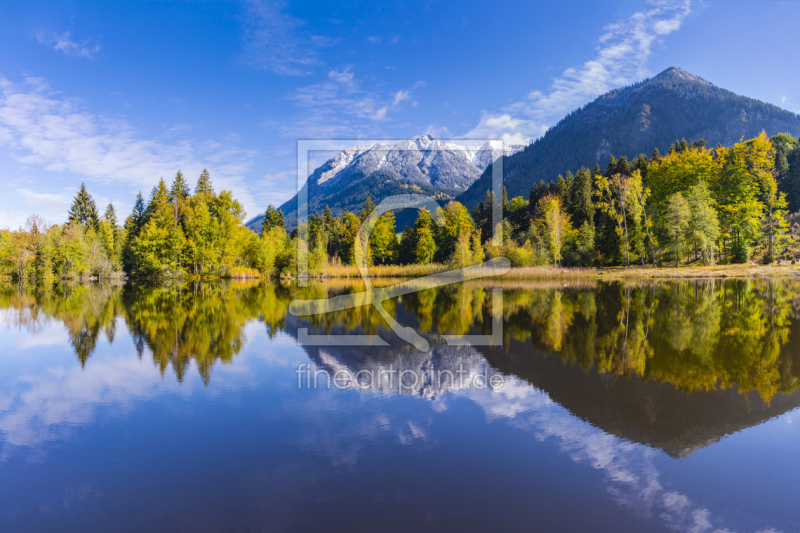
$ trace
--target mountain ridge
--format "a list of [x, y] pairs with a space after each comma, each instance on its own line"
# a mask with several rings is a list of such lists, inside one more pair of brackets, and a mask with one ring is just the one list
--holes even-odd
[[[580, 167], [606, 166], [610, 156], [634, 158], [642, 153], [649, 155], [656, 148], [665, 153], [670, 144], [682, 138], [693, 140], [705, 139], [711, 145], [731, 145], [743, 138], [755, 137], [764, 129], [770, 136], [782, 132], [800, 135], [800, 116], [771, 104], [739, 95], [677, 67], [670, 67], [657, 75], [626, 87], [613, 89], [567, 115], [541, 137], [521, 151], [504, 159], [503, 164], [504, 181], [509, 197], [522, 196], [527, 197], [533, 184], [541, 181], [550, 182], [568, 171], [576, 172]], [[457, 200], [469, 207], [475, 206], [483, 199], [491, 184], [491, 168], [487, 169]]]
[[[489, 141], [467, 144], [443, 141], [428, 134], [411, 139], [384, 143], [357, 145], [338, 152], [313, 171], [305, 185], [308, 201], [308, 216], [320, 213], [329, 205], [334, 216], [340, 216], [345, 210], [358, 211], [368, 197], [377, 202], [390, 195], [415, 192], [427, 194], [443, 201], [451, 199], [468, 188], [492, 162], [494, 157], [502, 147], [504, 155], [509, 155], [524, 147], [516, 145], [505, 146], [501, 143]], [[296, 225], [297, 195], [279, 207], [285, 215], [289, 227]], [[247, 227], [260, 233], [263, 216], [259, 215], [247, 222]]]

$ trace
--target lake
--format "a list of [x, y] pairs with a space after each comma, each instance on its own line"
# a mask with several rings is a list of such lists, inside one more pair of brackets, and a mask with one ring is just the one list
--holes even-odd
[[[797, 490], [800, 464], [800, 281], [756, 279], [626, 283], [566, 282], [464, 283], [400, 295], [382, 304], [388, 317], [416, 332], [430, 347], [424, 352], [397, 336], [376, 308], [360, 307], [301, 317], [289, 312], [293, 299], [324, 299], [361, 290], [341, 281], [305, 287], [257, 282], [190, 283], [163, 287], [76, 285], [44, 289], [0, 287], [0, 531], [551, 531], [800, 531]], [[447, 341], [471, 334], [477, 346]]]

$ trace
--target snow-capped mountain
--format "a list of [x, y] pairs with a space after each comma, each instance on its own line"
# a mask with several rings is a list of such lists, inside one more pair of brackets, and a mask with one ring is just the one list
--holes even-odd
[[[337, 153], [313, 171], [307, 182], [309, 216], [321, 212], [328, 205], [336, 217], [346, 210], [358, 211], [368, 196], [376, 203], [389, 195], [413, 192], [422, 192], [445, 201], [468, 189], [488, 166], [502, 154], [506, 156], [514, 154], [525, 147], [518, 145], [505, 146], [499, 141], [490, 141], [482, 143], [446, 142], [428, 135], [397, 142], [355, 146]], [[295, 224], [297, 197], [280, 206], [291, 226]], [[256, 231], [260, 231], [262, 216], [249, 221], [247, 226]]]
[[401, 178], [418, 185], [430, 185], [449, 192], [465, 190], [493, 160], [497, 159], [501, 154], [508, 156], [522, 149], [519, 145], [505, 146], [499, 141], [488, 141], [481, 144], [460, 144], [442, 141], [428, 135], [413, 139], [404, 140], [391, 144], [380, 143], [368, 146], [358, 146], [341, 151], [314, 171], [310, 178], [310, 182], [320, 186], [331, 186], [342, 180], [358, 175], [369, 176], [379, 171], [395, 173]]

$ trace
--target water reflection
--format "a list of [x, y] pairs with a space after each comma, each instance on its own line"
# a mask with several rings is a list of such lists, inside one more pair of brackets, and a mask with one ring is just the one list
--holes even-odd
[[[569, 286], [548, 284], [508, 287], [504, 295], [504, 343], [495, 347], [451, 347], [443, 343], [443, 334], [486, 334], [491, 331], [491, 288], [475, 285], [459, 285], [407, 295], [386, 303], [387, 310], [402, 324], [419, 328], [432, 345], [429, 353], [420, 352], [391, 335], [377, 312], [367, 307], [301, 320], [286, 313], [293, 298], [318, 298], [360, 289], [345, 284], [307, 287], [253, 283], [184, 284], [165, 287], [122, 287], [68, 286], [45, 290], [6, 288], [0, 291], [0, 317], [9, 328], [23, 329], [27, 349], [37, 344], [68, 347], [76, 359], [65, 369], [19, 374], [0, 398], [0, 424], [4, 445], [33, 446], [58, 439], [97, 418], [105, 405], [131, 409], [136, 399], [203, 393], [223, 381], [237, 368], [250, 377], [246, 354], [257, 338], [286, 343], [303, 327], [319, 334], [363, 333], [383, 335], [389, 347], [304, 347], [305, 356], [316, 368], [354, 373], [388, 367], [424, 375], [434, 370], [467, 371], [466, 385], [424, 380], [400, 392], [423, 399], [410, 409], [394, 388], [380, 382], [347, 395], [323, 390], [310, 394], [287, 394], [296, 377], [289, 368], [268, 385], [260, 374], [252, 387], [275, 392], [277, 407], [265, 416], [283, 420], [282, 432], [265, 433], [264, 420], [255, 417], [231, 426], [210, 417], [210, 404], [186, 427], [212, 429], [250, 465], [268, 460], [248, 447], [269, 442], [278, 450], [296, 449], [329, 458], [332, 468], [312, 468], [303, 456], [284, 463], [285, 450], [259, 486], [274, 501], [286, 502], [272, 508], [276, 523], [299, 523], [290, 510], [299, 507], [312, 487], [330, 486], [347, 472], [361, 472], [360, 480], [378, 478], [363, 471], [386, 445], [428, 450], [432, 458], [423, 470], [438, 470], [455, 443], [443, 427], [464, 416], [465, 403], [479, 407], [488, 424], [499, 421], [524, 432], [525, 451], [538, 442], [552, 442], [568, 460], [601, 473], [605, 492], [611, 499], [649, 522], [654, 516], [669, 529], [703, 531], [737, 524], [706, 497], [665, 479], [660, 450], [673, 457], [686, 458], [727, 436], [800, 406], [797, 336], [800, 284], [790, 281], [757, 280]], [[173, 449], [186, 448], [189, 459], [202, 455], [191, 441], [166, 431]], [[497, 375], [505, 377], [504, 387], [476, 387], [469, 377]], [[252, 401], [234, 412], [241, 418], [260, 411], [260, 403]], [[130, 353], [132, 343], [139, 357], [109, 357], [109, 344]], [[518, 529], [524, 506], [514, 507], [506, 529]], [[362, 485], [345, 487], [348, 503], [359, 490], [370, 491]], [[555, 499], [540, 494], [542, 518]], [[498, 445], [471, 434], [468, 438], [491, 450]], [[573, 490], [593, 499], [596, 495], [576, 481]], [[277, 496], [286, 487], [296, 487], [297, 496]], [[516, 464], [523, 464], [525, 453], [511, 449]], [[127, 424], [147, 432], [151, 421]], [[780, 519], [794, 525], [796, 517], [787, 511]], [[416, 480], [398, 485], [400, 491], [418, 485]], [[435, 453], [438, 442], [449, 442], [450, 448]], [[185, 523], [203, 524], [201, 513]], [[331, 491], [320, 496], [336, 506]], [[397, 448], [388, 448], [386, 454], [403, 457]], [[215, 482], [234, 485], [220, 473]], [[221, 526], [238, 523], [227, 514]], [[226, 427], [233, 443], [224, 440]], [[567, 527], [554, 520], [552, 528]]]
[[[567, 366], [577, 365], [584, 371], [666, 383], [683, 392], [736, 389], [741, 395], [754, 391], [768, 404], [779, 393], [788, 394], [800, 387], [800, 353], [793, 333], [800, 325], [799, 281], [744, 281], [708, 281], [627, 285], [619, 283], [586, 287], [547, 287], [542, 285], [504, 290], [504, 351], [522, 351], [532, 358], [557, 357]], [[352, 291], [353, 287], [312, 286], [307, 288], [255, 283], [190, 284], [156, 287], [63, 286], [52, 290], [5, 288], [0, 291], [0, 308], [5, 308], [4, 321], [37, 335], [46, 319], [58, 319], [67, 327], [71, 344], [80, 363], [86, 366], [102, 333], [113, 344], [116, 333], [117, 317], [121, 317], [143, 358], [146, 351], [163, 374], [170, 367], [180, 382], [193, 361], [206, 384], [216, 363], [231, 363], [247, 340], [242, 333], [247, 323], [260, 318], [270, 336], [285, 330], [294, 334], [299, 323], [286, 316], [289, 304], [295, 297], [308, 299]], [[481, 286], [463, 284], [410, 294], [385, 303], [386, 310], [403, 324], [416, 327], [436, 344], [441, 344], [441, 334], [490, 333], [491, 293]], [[394, 342], [375, 309], [364, 307], [310, 317], [309, 324], [318, 333], [355, 332], [383, 335], [394, 347], [379, 352], [384, 361], [394, 357], [410, 357], [400, 343]]]
[[[259, 319], [271, 339], [281, 330], [295, 337], [298, 327], [310, 327], [313, 333], [378, 333], [391, 342], [389, 347], [304, 347], [311, 360], [331, 373], [369, 371], [373, 376], [386, 369], [414, 372], [419, 381], [398, 391], [434, 400], [483, 376], [485, 383], [496, 371], [534, 385], [577, 416], [619, 437], [657, 447], [679, 458], [724, 436], [780, 414], [800, 405], [800, 350], [797, 345], [799, 281], [717, 281], [685, 283], [611, 284], [566, 287], [546, 284], [504, 290], [504, 346], [459, 349], [444, 344], [441, 334], [489, 333], [491, 293], [479, 285], [460, 285], [422, 291], [386, 303], [387, 310], [402, 324], [417, 327], [431, 343], [431, 350], [425, 354], [391, 336], [378, 313], [367, 306], [313, 317], [307, 322], [288, 315], [288, 304], [295, 298], [317, 298], [358, 289], [349, 285], [299, 287], [251, 282], [190, 284], [161, 287], [65, 286], [49, 290], [6, 288], [0, 291], [4, 322], [25, 329], [33, 339], [46, 334], [48, 320], [57, 320], [67, 327], [69, 342], [82, 367], [89, 368], [100, 334], [113, 344], [118, 323], [126, 325], [140, 358], [150, 357], [162, 376], [170, 368], [180, 383], [193, 364], [207, 386], [215, 364], [231, 364], [246, 342], [245, 326]], [[435, 372], [466, 373], [460, 381], [427, 379]], [[370, 384], [370, 390], [398, 393], [385, 379]]]

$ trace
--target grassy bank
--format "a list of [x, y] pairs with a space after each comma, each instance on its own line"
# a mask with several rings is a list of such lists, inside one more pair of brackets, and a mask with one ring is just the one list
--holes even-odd
[[[501, 275], [490, 269], [484, 269], [483, 274], [496, 280], [512, 281], [537, 280], [562, 280], [633, 279], [637, 278], [654, 279], [722, 278], [775, 277], [800, 277], [800, 265], [782, 264], [763, 265], [759, 264], [738, 264], [705, 266], [697, 265], [681, 266], [677, 268], [666, 266], [657, 268], [649, 266], [590, 268], [521, 267], [513, 268], [508, 272]], [[388, 278], [415, 278], [447, 271], [451, 268], [441, 264], [426, 264], [402, 266], [391, 265], [370, 267], [370, 276], [375, 279]], [[343, 265], [327, 266], [323, 271], [323, 277], [337, 279], [360, 279], [360, 273], [355, 266]]]
[[629, 268], [615, 267], [598, 270], [599, 278], [618, 279], [644, 278], [663, 279], [710, 278], [743, 278], [766, 277], [800, 277], [800, 265], [780, 264], [763, 265], [752, 263], [747, 264], [700, 266], [663, 267], [659, 268], [638, 266]]

